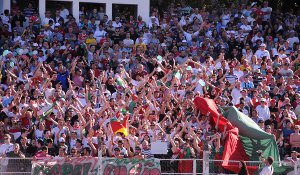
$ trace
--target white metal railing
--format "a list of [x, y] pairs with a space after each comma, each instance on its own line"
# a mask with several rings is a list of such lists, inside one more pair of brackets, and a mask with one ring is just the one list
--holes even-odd
[[32, 158], [23, 158], [3, 157], [5, 158], [0, 158], [0, 174], [2, 175], [11, 174], [15, 174], [22, 175], [20, 174], [26, 175], [30, 175], [31, 173], [32, 168], [31, 167]]
[[[211, 164], [216, 164], [220, 165], [225, 161], [221, 160], [209, 160], [204, 155], [204, 159], [159, 159], [160, 163], [161, 173], [162, 175], [175, 174], [173, 175], [179, 174], [197, 175], [204, 174], [202, 175], [221, 174], [230, 174], [225, 172], [216, 172], [215, 167], [209, 167], [213, 165]], [[9, 158], [0, 158], [0, 175], [9, 174], [14, 174], [18, 175], [23, 174], [29, 175], [32, 174], [32, 158]], [[297, 175], [299, 171], [299, 160], [297, 163], [293, 164], [283, 161], [279, 162], [278, 161], [279, 165], [293, 167], [293, 172], [288, 173], [292, 175]], [[259, 169], [265, 165], [260, 161], [245, 161], [246, 165], [256, 167]], [[189, 166], [188, 172], [179, 172], [178, 166], [185, 166], [183, 165]], [[228, 161], [229, 164], [238, 166], [239, 161]], [[102, 161], [110, 160], [114, 160], [114, 158], [106, 158], [102, 157]], [[185, 162], [186, 164], [182, 163]]]

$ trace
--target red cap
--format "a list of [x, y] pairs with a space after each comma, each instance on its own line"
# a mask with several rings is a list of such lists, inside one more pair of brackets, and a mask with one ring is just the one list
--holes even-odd
[[38, 18], [36, 16], [32, 16], [31, 15], [30, 20], [34, 22], [37, 21]]
[[286, 87], [286, 91], [287, 89], [288, 91], [293, 89], [292, 86], [291, 87], [290, 85]]
[[277, 102], [275, 101], [277, 100], [274, 99], [270, 100], [270, 103], [274, 103], [273, 104]]

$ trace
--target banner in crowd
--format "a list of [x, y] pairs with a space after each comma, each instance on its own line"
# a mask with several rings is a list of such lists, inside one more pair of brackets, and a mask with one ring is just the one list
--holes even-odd
[[[98, 175], [98, 159], [97, 157], [78, 157], [80, 158], [64, 159], [53, 159], [44, 161], [34, 161], [32, 165], [32, 175], [92, 175]], [[129, 175], [133, 174], [138, 175], [161, 175], [160, 163], [159, 159], [149, 159], [145, 160], [129, 159], [108, 159], [102, 158], [102, 174], [107, 175]]]

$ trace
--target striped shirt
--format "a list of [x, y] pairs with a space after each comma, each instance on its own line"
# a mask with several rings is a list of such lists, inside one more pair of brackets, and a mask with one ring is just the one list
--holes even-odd
[[227, 74], [225, 77], [227, 81], [231, 84], [234, 84], [235, 82], [238, 78], [235, 74]]
[[145, 158], [154, 158], [154, 156], [155, 155], [151, 154], [151, 150], [149, 149], [145, 149], [143, 147], [141, 151], [142, 155], [145, 155]]
[[255, 89], [257, 87], [260, 82], [262, 82], [263, 78], [264, 77], [253, 77], [253, 82]]

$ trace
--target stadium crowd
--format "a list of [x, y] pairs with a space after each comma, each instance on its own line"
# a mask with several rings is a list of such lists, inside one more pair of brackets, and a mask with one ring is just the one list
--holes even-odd
[[[158, 156], [151, 154], [150, 144], [154, 142], [168, 142], [169, 148], [166, 158], [201, 158], [203, 150], [211, 150], [211, 158], [220, 159], [226, 132], [220, 133], [210, 122], [210, 113], [204, 114], [195, 108], [193, 100], [196, 96], [211, 98], [220, 106], [235, 106], [242, 112], [254, 120], [263, 130], [274, 135], [282, 158], [294, 151], [300, 152], [300, 87], [299, 72], [300, 60], [299, 31], [300, 17], [293, 10], [273, 11], [268, 2], [243, 4], [233, 3], [222, 8], [191, 7], [183, 1], [179, 4], [171, 3], [165, 11], [158, 11], [158, 7], [151, 7], [151, 19], [143, 19], [139, 15], [136, 20], [128, 11], [121, 12], [114, 19], [110, 19], [98, 8], [88, 11], [82, 8], [78, 22], [62, 4], [53, 12], [47, 10], [44, 20], [40, 18], [34, 4], [29, 3], [27, 8], [21, 10], [16, 3], [12, 6], [12, 11], [6, 10], [1, 14], [0, 27], [0, 63], [1, 69], [0, 102], [0, 139], [4, 141], [0, 146], [1, 157], [33, 157], [38, 160], [47, 157], [63, 157], [98, 156], [98, 147], [102, 147], [102, 156], [121, 158], [127, 157], [150, 158]], [[124, 131], [115, 133], [110, 125], [111, 119], [116, 118], [120, 121], [128, 117], [128, 137]], [[191, 172], [190, 161], [180, 161], [177, 172]]]

